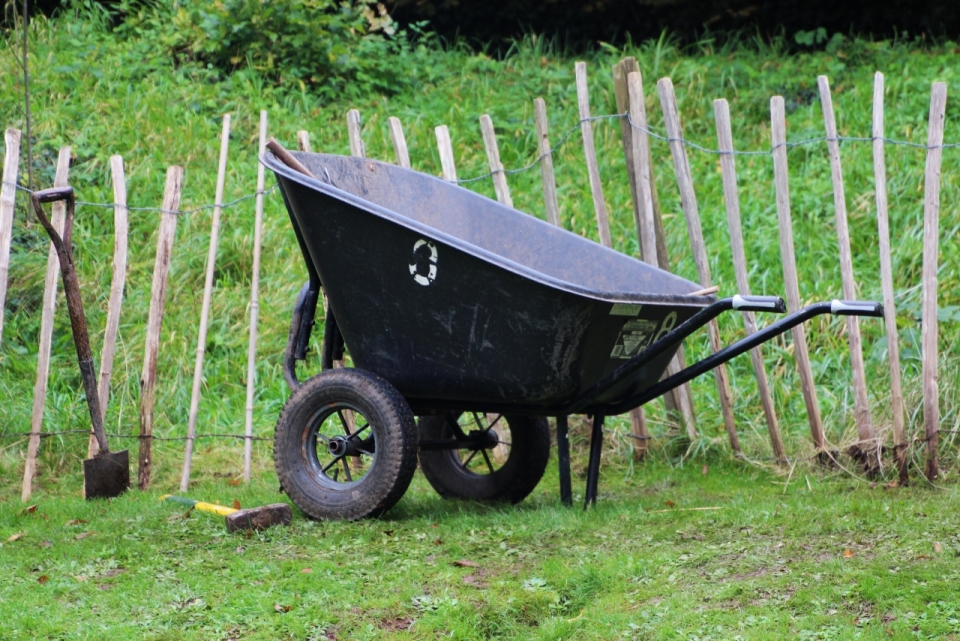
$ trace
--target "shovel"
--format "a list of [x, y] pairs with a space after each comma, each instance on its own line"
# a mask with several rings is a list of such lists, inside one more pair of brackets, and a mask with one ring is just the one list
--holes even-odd
[[[92, 421], [93, 431], [101, 451], [92, 458], [84, 461], [84, 483], [86, 499], [115, 497], [129, 488], [129, 474], [128, 451], [110, 452], [104, 430], [93, 361], [80, 292], [80, 286], [73, 260], [71, 243], [75, 209], [75, 197], [71, 187], [62, 187], [33, 192], [32, 203], [37, 217], [49, 236], [57, 252], [64, 285], [64, 291], [88, 407]], [[41, 204], [66, 201], [66, 213], [62, 238], [44, 212]]]

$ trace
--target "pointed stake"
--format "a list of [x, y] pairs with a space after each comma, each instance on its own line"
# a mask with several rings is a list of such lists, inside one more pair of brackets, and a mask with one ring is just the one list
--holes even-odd
[[[24, 471], [21, 500], [28, 501], [32, 493], [32, 481], [35, 474], [49, 375], [51, 350], [54, 326], [54, 318], [60, 273], [60, 262], [54, 245], [51, 241], [49, 245], [41, 318], [37, 364], [37, 373], [34, 390], [33, 407], [31, 418], [31, 431]], [[70, 164], [71, 148], [66, 146], [60, 149], [54, 183], [54, 187], [67, 187], [69, 182], [68, 177]], [[51, 224], [62, 237], [66, 213], [66, 201], [59, 201], [52, 205]]]
[[[309, 133], [305, 130], [301, 130], [297, 132], [297, 138], [298, 150], [310, 153], [312, 151], [311, 148]], [[264, 112], [261, 112], [261, 119], [262, 117]]]
[[396, 158], [398, 165], [405, 168], [411, 168], [410, 160], [407, 145], [401, 123], [399, 119], [391, 116], [388, 120], [391, 140], [393, 144]]
[[5, 302], [8, 283], [9, 261], [12, 236], [12, 226], [14, 217], [20, 152], [21, 134], [19, 130], [11, 128], [5, 131], [5, 146], [2, 182], [0, 189], [0, 342], [2, 342], [2, 336], [5, 311]]
[[361, 135], [360, 113], [356, 108], [348, 111], [346, 118], [351, 155], [357, 157], [366, 157], [365, 150]]
[[192, 457], [201, 390], [203, 367], [211, 301], [223, 198], [230, 132], [230, 115], [226, 114], [223, 118], [220, 152], [213, 213], [206, 265], [205, 283], [203, 293], [190, 406], [184, 460], [180, 485], [180, 492], [188, 492], [192, 462]]
[[498, 202], [512, 208], [513, 204], [503, 166], [500, 157], [493, 124], [489, 115], [485, 114], [480, 117], [480, 125], [489, 165]]
[[544, 205], [547, 221], [554, 225], [560, 226], [559, 211], [552, 154], [548, 134], [548, 121], [544, 99], [538, 98], [534, 100], [534, 113], [540, 164], [542, 187], [544, 199]]
[[586, 66], [586, 62], [575, 62], [575, 77], [583, 145], [587, 165], [589, 182], [593, 200], [600, 241], [605, 247], [612, 247], [608, 216], [596, 154], [591, 117]]
[[443, 179], [449, 182], [457, 183], [457, 176], [453, 151], [452, 144], [449, 131], [446, 125], [440, 125], [435, 128], [435, 132], [440, 159]]
[[140, 430], [138, 473], [138, 485], [141, 490], [149, 490], [152, 465], [152, 447], [158, 354], [170, 264], [179, 210], [183, 175], [183, 168], [176, 166], [168, 167], [157, 241], [157, 247], [151, 292], [143, 366], [141, 375]]

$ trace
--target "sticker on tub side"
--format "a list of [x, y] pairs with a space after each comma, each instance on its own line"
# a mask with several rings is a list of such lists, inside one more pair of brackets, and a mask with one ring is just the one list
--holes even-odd
[[646, 319], [628, 320], [624, 325], [612, 350], [610, 358], [628, 359], [637, 355], [651, 343], [658, 329], [658, 321]]
[[413, 277], [415, 282], [426, 287], [433, 283], [436, 278], [437, 274], [438, 251], [434, 243], [424, 239], [420, 239], [414, 244], [411, 261], [409, 265], [409, 272]]
[[637, 304], [621, 303], [614, 303], [611, 309], [610, 315], [617, 316], [628, 316], [637, 317], [643, 306]]

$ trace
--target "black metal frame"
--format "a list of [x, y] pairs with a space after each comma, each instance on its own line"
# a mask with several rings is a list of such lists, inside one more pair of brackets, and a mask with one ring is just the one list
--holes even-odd
[[[649, 346], [643, 351], [605, 376], [556, 413], [557, 439], [561, 500], [564, 505], [572, 504], [568, 431], [568, 415], [585, 413], [593, 416], [588, 471], [584, 501], [585, 509], [596, 502], [603, 436], [603, 424], [607, 416], [622, 414], [642, 405], [814, 317], [824, 314], [883, 317], [883, 306], [876, 302], [842, 301], [821, 302], [805, 307], [693, 364], [628, 398], [614, 403], [596, 403], [596, 399], [626, 381], [654, 359], [671, 349], [724, 312], [732, 310], [783, 313], [787, 309], [781, 297], [736, 296], [720, 300], [706, 307]], [[296, 360], [305, 360], [320, 293], [319, 281], [311, 279], [302, 287], [294, 308], [284, 361], [284, 378], [293, 390], [300, 386], [296, 373]], [[327, 309], [321, 363], [322, 370], [331, 369], [333, 361], [342, 358], [344, 343], [332, 312]], [[487, 440], [483, 435], [459, 433], [456, 439], [420, 442], [420, 450], [473, 449], [484, 446]]]

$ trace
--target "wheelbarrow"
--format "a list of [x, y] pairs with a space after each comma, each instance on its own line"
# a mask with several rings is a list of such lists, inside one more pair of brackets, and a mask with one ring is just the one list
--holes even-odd
[[[276, 146], [279, 156], [266, 152], [261, 161], [275, 173], [309, 276], [295, 303], [284, 362], [284, 376], [292, 392], [279, 417], [274, 440], [275, 464], [283, 489], [310, 518], [353, 519], [380, 515], [396, 503], [408, 487], [418, 462], [429, 482], [442, 497], [518, 503], [534, 489], [546, 469], [551, 441], [546, 416], [557, 416], [562, 493], [570, 496], [566, 416], [582, 413], [593, 417], [585, 504], [596, 500], [604, 419], [639, 406], [821, 313], [883, 317], [880, 303], [835, 301], [812, 304], [664, 379], [665, 368], [685, 338], [727, 310], [785, 313], [784, 301], [776, 297], [695, 295], [700, 286], [438, 178], [375, 160], [313, 153], [290, 153]], [[300, 383], [296, 362], [305, 359], [321, 292], [326, 305], [320, 373]], [[333, 368], [347, 349], [354, 367]]]

